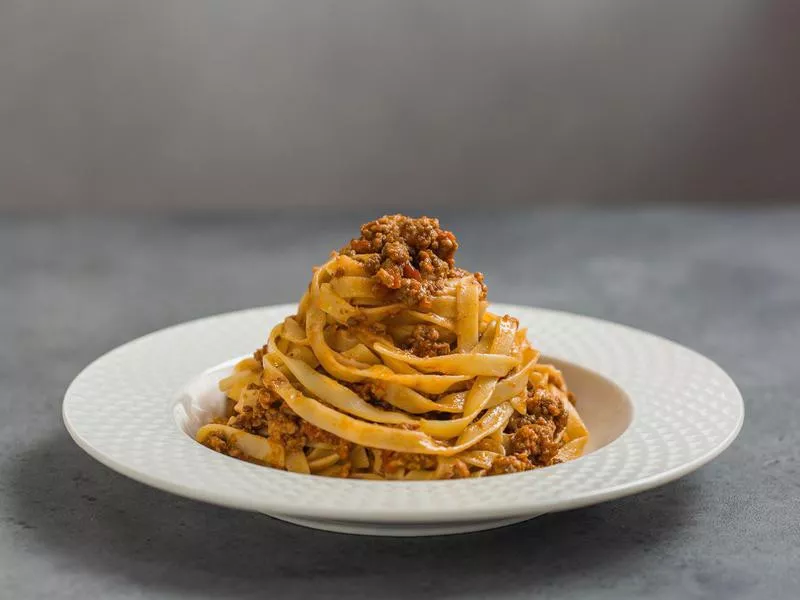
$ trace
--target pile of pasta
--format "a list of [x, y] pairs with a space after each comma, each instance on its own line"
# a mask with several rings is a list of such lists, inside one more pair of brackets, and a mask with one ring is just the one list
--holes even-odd
[[[516, 318], [489, 313], [480, 281], [472, 274], [458, 270], [457, 276], [445, 280], [430, 301], [419, 306], [389, 301], [379, 293], [365, 265], [365, 257], [334, 253], [329, 261], [317, 269], [296, 313], [273, 328], [263, 352], [240, 362], [220, 386], [233, 404], [230, 420], [255, 406], [259, 385], [272, 391], [302, 420], [351, 444], [346, 457], [330, 442], [309, 442], [302, 447], [291, 448], [270, 437], [247, 432], [220, 421], [203, 426], [196, 437], [203, 444], [213, 435], [224, 439], [242, 458], [292, 472], [371, 479], [438, 479], [452, 477], [455, 465], [470, 476], [490, 475], [493, 463], [508, 454], [510, 434], [504, 431], [515, 411], [524, 415], [530, 389], [543, 388], [560, 401], [568, 416], [554, 463], [580, 457], [589, 435], [571, 400], [561, 373], [552, 366], [538, 363], [539, 352], [532, 347]], [[450, 354], [420, 357], [401, 347], [419, 323], [435, 327], [439, 339], [452, 345]], [[353, 385], [367, 382], [380, 392], [380, 403], [370, 402], [355, 391]], [[389, 455], [406, 457], [404, 466], [387, 473], [384, 462]]]

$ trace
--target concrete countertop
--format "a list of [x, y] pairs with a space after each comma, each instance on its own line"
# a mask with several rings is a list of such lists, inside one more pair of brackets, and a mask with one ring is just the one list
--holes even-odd
[[632, 497], [584, 509], [544, 516], [510, 528], [462, 536], [413, 539], [360, 538], [307, 530], [260, 516], [186, 500], [138, 484], [95, 462], [70, 440], [59, 417], [63, 391], [79, 370], [102, 353], [139, 335], [189, 319], [240, 308], [297, 300], [314, 265], [357, 233], [357, 225], [375, 215], [361, 213], [315, 216], [296, 214], [141, 217], [0, 217], [0, 597], [17, 598], [391, 598], [630, 598], [793, 598], [800, 592], [800, 221], [800, 208], [757, 210], [662, 208], [644, 212], [620, 208], [604, 211], [469, 213], [453, 210], [442, 215], [443, 224], [460, 237], [459, 264], [486, 273], [491, 299], [561, 309], [617, 321], [673, 339], [711, 357], [730, 373], [744, 394], [747, 413], [741, 436], [719, 459], [675, 483]]

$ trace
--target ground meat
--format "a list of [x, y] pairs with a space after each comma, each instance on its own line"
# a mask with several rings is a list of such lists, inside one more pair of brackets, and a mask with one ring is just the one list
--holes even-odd
[[440, 334], [437, 328], [432, 325], [419, 324], [415, 326], [411, 336], [404, 342], [404, 348], [416, 355], [420, 357], [430, 357], [448, 354], [452, 351], [449, 343], [439, 341]]
[[257, 362], [261, 365], [263, 357], [267, 353], [268, 345], [266, 344], [254, 352], [253, 357]]
[[431, 455], [406, 453], [383, 450], [379, 450], [382, 458], [381, 473], [391, 477], [399, 472], [420, 470], [429, 471], [437, 471], [441, 479], [464, 478], [470, 477], [470, 470], [466, 463], [460, 460], [450, 461], [440, 466], [437, 457]]
[[278, 442], [288, 450], [295, 449], [301, 449], [307, 444], [301, 427], [304, 422], [285, 404], [281, 404], [279, 408], [272, 408], [268, 409], [267, 422], [267, 436], [271, 439]]
[[[562, 444], [560, 439], [567, 422], [567, 414], [559, 399], [544, 388], [529, 388], [526, 406], [527, 415], [513, 414], [507, 426], [506, 433], [512, 434], [510, 444], [512, 452], [521, 460], [527, 461], [530, 468], [552, 464], [558, 451]], [[518, 468], [518, 464], [514, 463], [511, 467]]]
[[212, 434], [204, 441], [204, 445], [217, 452], [239, 459], [245, 459], [247, 458], [242, 451], [234, 446], [229, 444], [227, 440], [222, 436], [217, 434]]
[[372, 254], [363, 262], [364, 266], [369, 274], [374, 275], [377, 273], [381, 266], [381, 258], [379, 254]]
[[301, 448], [305, 445], [306, 439], [301, 429], [301, 420], [281, 398], [272, 390], [255, 384], [250, 384], [247, 390], [258, 395], [255, 404], [244, 406], [242, 410], [231, 417], [227, 424], [250, 433], [266, 436], [279, 443], [288, 449]]
[[406, 453], [382, 450], [382, 457], [383, 473], [392, 474], [402, 469], [409, 470], [432, 470], [436, 468], [437, 464], [437, 460], [435, 456], [420, 454]]
[[480, 284], [481, 288], [481, 299], [486, 299], [488, 292], [488, 288], [485, 282], [483, 273], [479, 272], [475, 272], [473, 275], [476, 281]]
[[255, 407], [245, 406], [243, 411], [234, 415], [229, 422], [229, 425], [251, 433], [257, 433], [261, 430], [267, 427], [267, 410]]
[[470, 476], [469, 468], [466, 463], [460, 460], [456, 460], [448, 465], [446, 476], [449, 478], [465, 478]]
[[411, 257], [409, 247], [405, 243], [398, 241], [390, 241], [384, 245], [382, 252], [382, 256], [390, 260], [397, 265], [402, 265], [411, 261]]
[[458, 246], [455, 236], [450, 232], [441, 229], [437, 219], [425, 217], [415, 219], [400, 215], [393, 215], [384, 217], [361, 226], [361, 238], [354, 239], [340, 251], [345, 255], [374, 254], [365, 265], [377, 284], [393, 301], [404, 302], [410, 306], [424, 305], [441, 290], [443, 280], [454, 274], [454, 256]]
[[555, 438], [555, 427], [552, 421], [540, 418], [534, 422], [520, 426], [511, 438], [511, 449], [514, 453], [525, 456], [533, 465], [542, 466], [549, 465], [556, 454], [561, 445]]
[[351, 443], [335, 435], [321, 429], [306, 421], [301, 421], [300, 431], [303, 437], [304, 443], [313, 442], [325, 443], [334, 446], [335, 450], [342, 460], [348, 459], [352, 447]]
[[228, 424], [251, 433], [257, 433], [267, 427], [270, 416], [270, 412], [277, 410], [273, 407], [282, 403], [281, 398], [275, 393], [263, 386], [251, 383], [246, 388], [249, 393], [253, 393], [257, 395], [256, 403], [252, 406], [244, 406], [241, 412], [234, 415]]
[[[258, 394], [254, 405], [244, 406], [241, 412], [234, 414], [226, 424], [253, 434], [264, 436], [280, 444], [288, 450], [301, 450], [310, 443], [315, 442], [330, 444], [343, 460], [348, 460], [352, 448], [352, 444], [303, 420], [272, 390], [255, 384], [250, 384], [247, 389], [252, 393]], [[236, 458], [248, 459], [243, 453], [226, 441], [223, 437], [212, 435], [204, 442], [208, 447]], [[350, 467], [348, 463], [347, 470], [342, 476], [347, 476]]]
[[539, 418], [552, 419], [557, 433], [565, 428], [568, 420], [568, 414], [561, 402], [561, 400], [543, 388], [537, 388], [529, 391], [528, 397], [526, 402], [528, 415]]
[[355, 392], [364, 400], [377, 407], [387, 410], [392, 410], [394, 407], [390, 404], [382, 400], [383, 397], [386, 392], [384, 384], [378, 381], [367, 381], [363, 382], [355, 382], [351, 383], [341, 382]]
[[496, 459], [493, 463], [489, 473], [493, 475], [515, 473], [529, 470], [534, 467], [527, 458], [526, 456], [508, 455]]

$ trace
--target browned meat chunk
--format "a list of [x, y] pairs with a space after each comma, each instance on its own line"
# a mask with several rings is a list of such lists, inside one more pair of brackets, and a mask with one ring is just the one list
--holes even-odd
[[341, 252], [348, 255], [365, 254], [375, 254], [365, 264], [379, 286], [394, 300], [413, 305], [424, 305], [440, 291], [444, 280], [454, 275], [454, 256], [459, 244], [451, 232], [442, 230], [437, 219], [425, 217], [413, 218], [392, 214], [363, 225], [360, 238], [353, 239]]
[[405, 348], [419, 357], [430, 357], [448, 354], [452, 351], [449, 343], [439, 341], [441, 335], [435, 326], [422, 324], [415, 326], [412, 334], [405, 343]]

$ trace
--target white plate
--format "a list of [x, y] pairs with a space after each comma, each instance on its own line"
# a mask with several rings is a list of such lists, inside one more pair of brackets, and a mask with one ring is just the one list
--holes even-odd
[[136, 480], [173, 493], [221, 505], [262, 512], [293, 523], [339, 532], [387, 535], [431, 535], [475, 531], [514, 523], [548, 512], [574, 508], [625, 496], [667, 483], [705, 464], [729, 446], [741, 428], [744, 412], [742, 398], [731, 378], [711, 360], [673, 342], [627, 327], [577, 315], [519, 306], [494, 304], [492, 311], [517, 316], [537, 347], [563, 370], [592, 436], [587, 454], [576, 461], [524, 473], [465, 480], [415, 482], [346, 480], [294, 474], [243, 462], [214, 452], [193, 441], [192, 433], [222, 405], [216, 382], [230, 367], [232, 360], [263, 345], [272, 326], [296, 310], [294, 305], [282, 305], [220, 315], [187, 323], [150, 334], [111, 351], [87, 367], [67, 389], [63, 406], [64, 422], [75, 441], [97, 460]]

